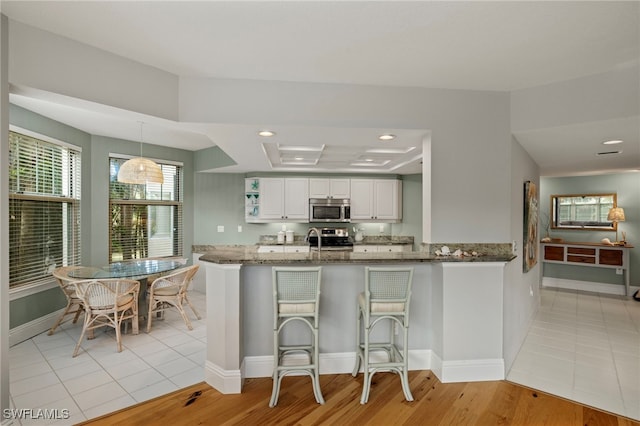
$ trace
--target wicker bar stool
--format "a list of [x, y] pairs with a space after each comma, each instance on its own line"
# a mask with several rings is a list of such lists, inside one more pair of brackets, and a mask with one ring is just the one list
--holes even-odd
[[[381, 267], [365, 267], [365, 291], [358, 296], [356, 342], [356, 362], [352, 375], [356, 377], [362, 363], [364, 376], [361, 404], [367, 404], [373, 375], [377, 372], [386, 371], [394, 372], [400, 375], [403, 392], [407, 401], [414, 401], [408, 382], [408, 350], [409, 308], [413, 275], [413, 268]], [[384, 320], [389, 320], [390, 328], [390, 336], [387, 342], [371, 342], [371, 334], [375, 326], [379, 324]], [[401, 348], [395, 341], [395, 326], [402, 328], [403, 339]], [[381, 351], [383, 356], [371, 359], [371, 355], [379, 355]]]
[[[321, 267], [274, 267], [272, 271], [274, 320], [273, 329], [274, 362], [273, 375], [273, 388], [269, 406], [273, 407], [277, 405], [282, 378], [289, 374], [297, 375], [305, 374], [311, 377], [315, 399], [320, 405], [325, 403], [320, 389], [319, 376], [319, 344], [318, 319], [321, 276]], [[302, 323], [310, 332], [310, 343], [284, 345], [281, 339], [281, 333], [289, 324]]]

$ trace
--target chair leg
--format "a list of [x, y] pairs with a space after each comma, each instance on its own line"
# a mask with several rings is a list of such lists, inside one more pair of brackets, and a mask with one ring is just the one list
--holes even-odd
[[401, 382], [406, 401], [414, 401], [409, 385], [408, 374], [408, 327], [406, 324], [403, 328], [403, 365], [401, 377]]
[[82, 304], [77, 304], [77, 310], [76, 310], [74, 318], [72, 322], [73, 324], [77, 323], [78, 320], [80, 315], [84, 310], [84, 308]]
[[156, 307], [157, 303], [151, 299], [149, 299], [149, 306], [147, 318], [147, 333], [149, 333], [151, 329], [153, 315], [152, 314], [154, 308]]
[[121, 319], [124, 314], [124, 310], [120, 314], [116, 311], [114, 315], [115, 327], [117, 346], [117, 350], [118, 352], [122, 352], [121, 332], [120, 327], [122, 321]]
[[314, 338], [313, 359], [314, 370], [312, 377], [311, 375], [313, 388], [315, 398], [318, 403], [322, 405], [325, 403], [320, 387], [319, 368], [319, 331], [316, 323], [316, 326], [313, 330]]
[[273, 371], [272, 378], [273, 378], [272, 393], [269, 404], [269, 407], [272, 408], [276, 406], [278, 400], [280, 383], [279, 378], [279, 373], [278, 369], [279, 361], [279, 349], [278, 334], [278, 330], [274, 330], [273, 335], [274, 359]]
[[181, 302], [180, 301], [174, 305], [177, 309], [181, 315], [183, 319], [189, 330], [193, 330], [193, 327], [183, 307]]
[[84, 320], [83, 324], [83, 328], [81, 332], [81, 334], [74, 350], [72, 357], [76, 357], [78, 353], [79, 349], [85, 333], [90, 323], [91, 319], [89, 314], [87, 313]]
[[199, 313], [189, 300], [185, 294], [184, 300], [187, 302], [191, 309], [194, 313], [197, 319], [201, 320], [201, 317]]
[[63, 319], [69, 312], [71, 306], [71, 302], [69, 300], [68, 302], [64, 312], [60, 315], [54, 324], [51, 328], [48, 333], [48, 335], [53, 335], [55, 331], [55, 330], [61, 323]]
[[370, 390], [372, 375], [369, 370], [369, 358], [370, 354], [369, 347], [369, 337], [370, 329], [369, 324], [365, 324], [363, 332], [364, 336], [363, 361], [363, 388], [360, 404], [367, 404]]
[[361, 337], [360, 333], [361, 325], [361, 316], [362, 312], [361, 311], [359, 303], [357, 306], [356, 335], [356, 344], [355, 361], [355, 365], [351, 376], [356, 377], [359, 371], [361, 362], [361, 340], [360, 342]]

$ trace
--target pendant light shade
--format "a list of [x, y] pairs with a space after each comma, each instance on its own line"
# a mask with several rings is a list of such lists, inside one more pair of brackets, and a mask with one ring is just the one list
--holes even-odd
[[129, 160], [122, 164], [118, 172], [117, 178], [118, 182], [133, 184], [157, 183], [162, 184], [163, 182], [163, 174], [159, 165], [153, 161], [146, 158], [138, 157]]
[[140, 157], [133, 158], [127, 161], [120, 166], [117, 177], [118, 182], [133, 184], [141, 184], [154, 183], [163, 184], [164, 180], [162, 171], [159, 165], [152, 160], [142, 157], [142, 122], [140, 122], [141, 134], [140, 150], [141, 152]]

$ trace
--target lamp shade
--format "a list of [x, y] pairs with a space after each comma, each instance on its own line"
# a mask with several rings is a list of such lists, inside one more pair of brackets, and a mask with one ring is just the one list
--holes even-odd
[[617, 222], [625, 221], [625, 217], [623, 208], [617, 207], [613, 208], [611, 208], [608, 213], [607, 220]]
[[139, 184], [156, 183], [163, 184], [164, 179], [162, 171], [159, 165], [150, 159], [140, 157], [136, 157], [127, 161], [120, 166], [117, 177], [118, 182], [133, 184]]

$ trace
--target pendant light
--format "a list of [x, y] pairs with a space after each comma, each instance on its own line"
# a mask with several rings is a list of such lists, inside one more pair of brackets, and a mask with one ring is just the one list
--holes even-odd
[[152, 160], [142, 157], [142, 147], [143, 141], [142, 132], [143, 122], [140, 122], [140, 157], [133, 158], [127, 161], [120, 166], [117, 177], [118, 182], [133, 184], [139, 184], [156, 183], [163, 184], [163, 174], [159, 165]]

